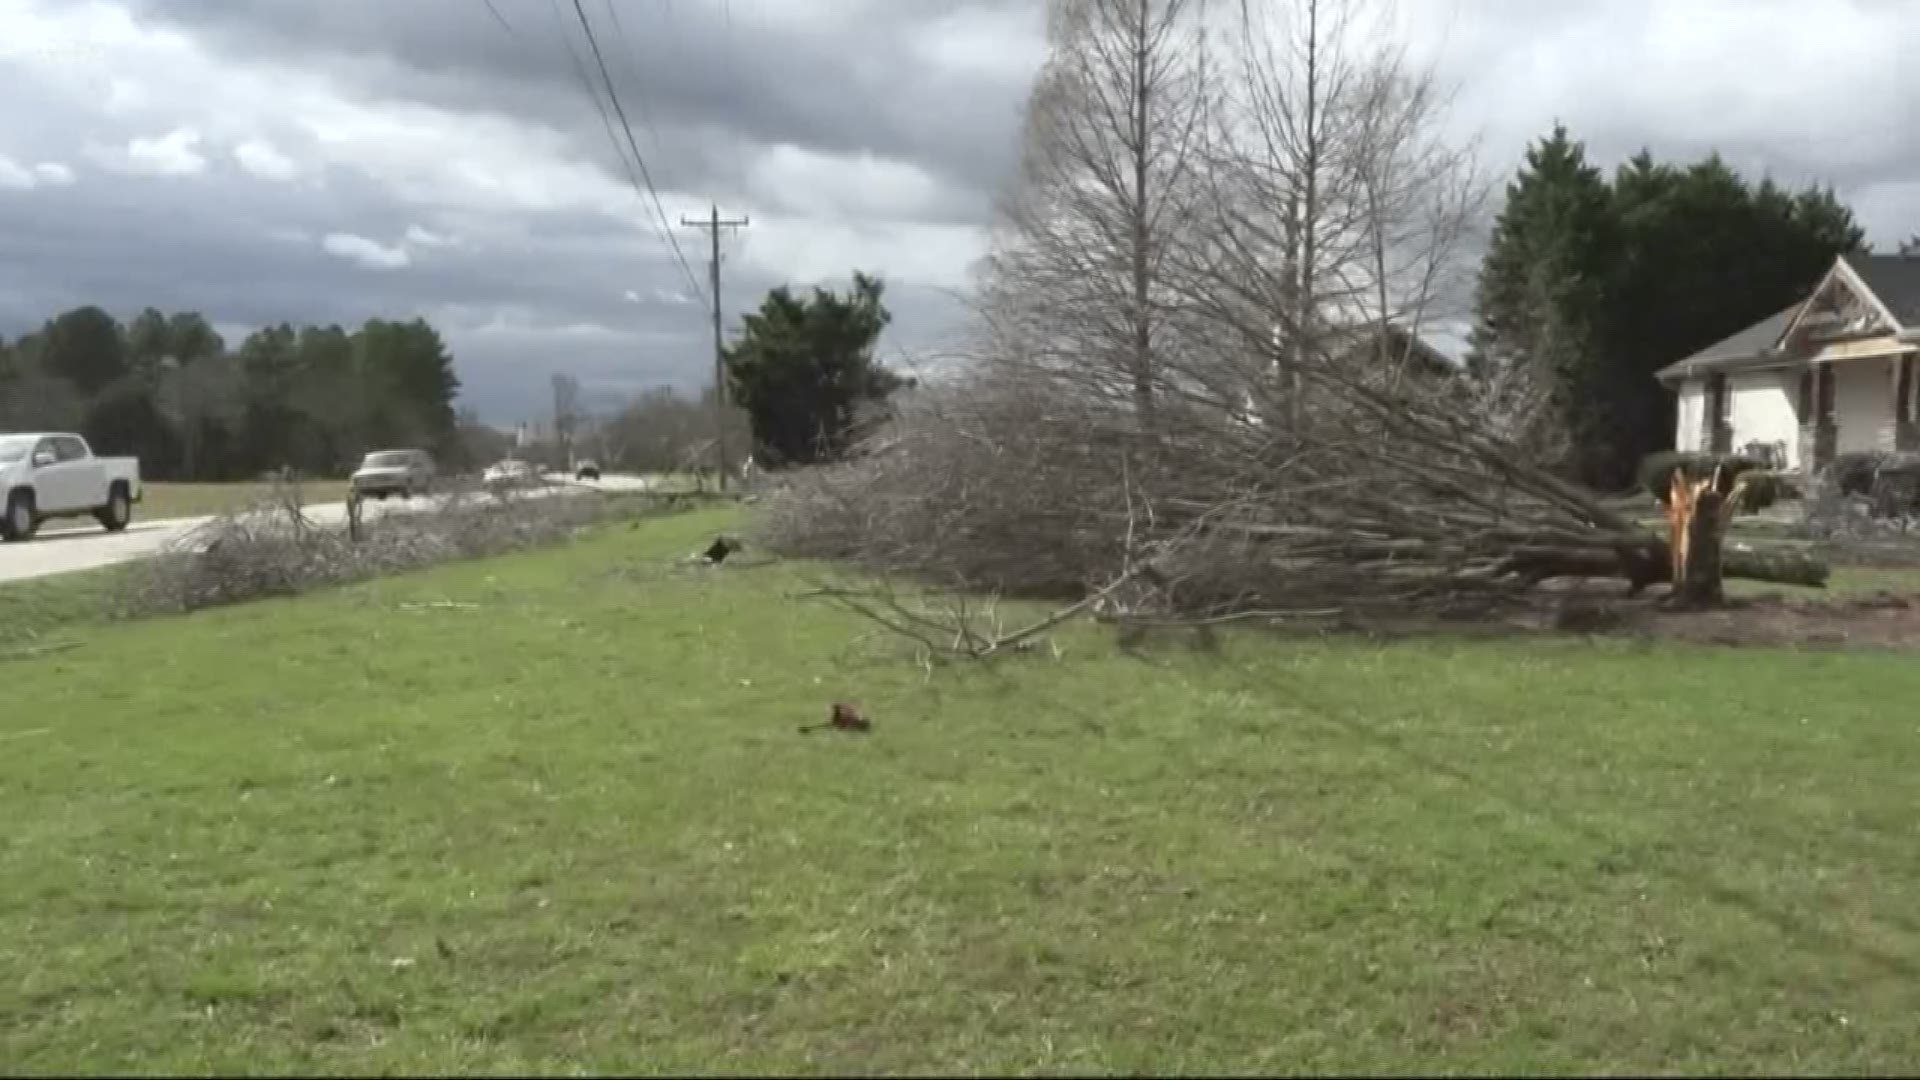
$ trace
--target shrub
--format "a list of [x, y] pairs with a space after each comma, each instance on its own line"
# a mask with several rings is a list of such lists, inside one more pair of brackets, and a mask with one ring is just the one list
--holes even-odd
[[1777, 472], [1765, 470], [1752, 470], [1741, 475], [1745, 482], [1741, 509], [1751, 514], [1767, 509], [1783, 499], [1795, 497], [1796, 489], [1790, 476]]
[[210, 520], [171, 549], [139, 568], [131, 598], [133, 613], [182, 612], [273, 596], [284, 596], [454, 560], [495, 555], [559, 542], [598, 522], [620, 515], [622, 503], [598, 495], [570, 494], [547, 497], [448, 498], [431, 511], [384, 515], [366, 521], [361, 541], [350, 540], [344, 528], [318, 528], [305, 518], [296, 497], [283, 488], [271, 502]]
[[1880, 468], [1887, 455], [1877, 452], [1849, 452], [1837, 455], [1826, 470], [1825, 475], [1829, 483], [1837, 487], [1842, 495], [1870, 495]]

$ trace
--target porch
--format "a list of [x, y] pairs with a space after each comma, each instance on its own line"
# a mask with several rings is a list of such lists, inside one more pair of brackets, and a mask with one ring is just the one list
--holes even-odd
[[1824, 356], [1809, 362], [1800, 373], [1800, 434], [1799, 457], [1803, 470], [1813, 474], [1827, 467], [1841, 453], [1920, 451], [1920, 425], [1915, 425], [1915, 350], [1905, 349], [1888, 354], [1860, 356]]
[[[1840, 453], [1920, 451], [1920, 422], [1916, 422], [1916, 373], [1920, 349], [1908, 348], [1875, 354], [1848, 356], [1831, 346], [1816, 357], [1782, 370], [1731, 376], [1717, 372], [1705, 379], [1702, 448], [1720, 453], [1747, 453], [1767, 459], [1771, 467], [1813, 474], [1825, 469]], [[1779, 405], [1789, 386], [1794, 386], [1792, 413], [1783, 416]]]

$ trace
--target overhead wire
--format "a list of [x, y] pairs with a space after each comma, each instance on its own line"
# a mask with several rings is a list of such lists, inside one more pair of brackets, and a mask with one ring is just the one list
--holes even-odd
[[604, 0], [615, 36], [622, 46], [621, 52], [627, 62], [627, 71], [634, 85], [640, 89], [636, 107], [655, 154], [665, 154], [664, 144], [652, 117], [646, 92], [646, 80], [644, 76], [644, 66], [637, 44], [625, 32], [623, 23], [619, 15], [616, 0]]
[[482, 0], [483, 4], [494, 20], [511, 36], [519, 37], [519, 33], [500, 11], [493, 0]]
[[599, 43], [581, 0], [572, 0], [573, 6], [594, 57], [608, 96], [621, 127], [647, 193], [675, 256], [697, 296], [706, 298], [706, 290], [699, 282], [674, 234], [655, 186], [616, 90]]
[[[635, 139], [602, 54], [590, 20], [579, 0], [573, 0], [574, 11], [586, 36], [607, 93], [607, 101], [603, 102], [585, 63], [566, 30], [560, 0], [552, 0], [552, 9], [561, 40], [575, 74], [601, 119], [603, 128], [632, 186], [655, 211], [648, 227], [666, 242], [682, 275], [698, 299], [706, 300], [706, 290], [687, 259], [667, 218], [652, 177]], [[492, 0], [481, 0], [491, 17], [508, 34], [518, 39], [523, 35], [502, 14]], [[616, 115], [626, 138], [624, 147], [613, 123]]]

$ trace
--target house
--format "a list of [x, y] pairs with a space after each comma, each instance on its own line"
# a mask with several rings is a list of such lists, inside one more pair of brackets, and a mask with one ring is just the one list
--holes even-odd
[[1429, 342], [1414, 332], [1398, 324], [1389, 324], [1382, 328], [1373, 328], [1356, 334], [1356, 340], [1343, 350], [1336, 350], [1337, 364], [1352, 366], [1370, 362], [1379, 377], [1394, 383], [1409, 375], [1420, 381], [1415, 385], [1434, 386], [1451, 381], [1462, 373], [1462, 368]]
[[1807, 299], [1657, 372], [1655, 378], [1678, 395], [1675, 447], [1683, 451], [1767, 453], [1775, 467], [1811, 473], [1827, 467], [1838, 453], [1920, 450], [1920, 425], [1916, 425], [1915, 357], [1920, 356], [1920, 250], [1905, 248], [1897, 255], [1848, 254], [1840, 256]]
[[[1461, 387], [1462, 367], [1415, 332], [1397, 323], [1370, 323], [1353, 329], [1329, 340], [1324, 348], [1332, 368], [1356, 376], [1354, 381], [1370, 390], [1425, 395], [1457, 392]], [[1253, 391], [1247, 391], [1237, 416], [1241, 422], [1256, 426], [1263, 425]], [[1277, 357], [1267, 362], [1268, 377], [1278, 379], [1282, 370]], [[1281, 346], [1281, 332], [1276, 328], [1272, 334], [1276, 352]]]

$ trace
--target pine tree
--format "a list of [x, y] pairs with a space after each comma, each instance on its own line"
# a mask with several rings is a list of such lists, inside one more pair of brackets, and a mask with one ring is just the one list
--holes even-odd
[[1588, 472], [1585, 456], [1604, 452], [1605, 417], [1593, 411], [1588, 393], [1598, 362], [1595, 331], [1605, 299], [1616, 240], [1604, 175], [1586, 161], [1584, 145], [1571, 139], [1565, 126], [1556, 126], [1552, 134], [1528, 149], [1524, 165], [1508, 188], [1478, 283], [1478, 319], [1471, 337], [1467, 365], [1470, 376], [1491, 394], [1495, 386], [1519, 386], [1522, 392], [1503, 398], [1511, 410], [1536, 410], [1538, 415], [1497, 418], [1538, 448], [1552, 447], [1574, 455], [1566, 464], [1576, 473]]
[[1641, 456], [1670, 446], [1673, 427], [1673, 396], [1653, 378], [1654, 371], [1786, 308], [1810, 290], [1840, 252], [1858, 249], [1864, 234], [1829, 187], [1787, 192], [1769, 179], [1750, 184], [1717, 155], [1683, 168], [1658, 162], [1645, 150], [1622, 165], [1609, 181], [1586, 160], [1584, 148], [1560, 126], [1532, 147], [1508, 192], [1479, 280], [1478, 315], [1468, 360], [1469, 374], [1483, 387], [1522, 372], [1548, 387], [1550, 423], [1565, 436], [1564, 468], [1594, 487], [1617, 488], [1630, 482]]

